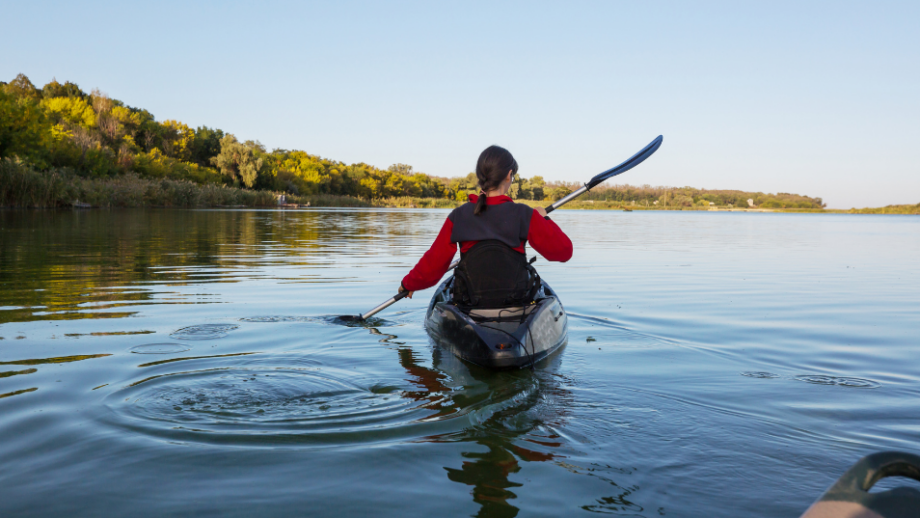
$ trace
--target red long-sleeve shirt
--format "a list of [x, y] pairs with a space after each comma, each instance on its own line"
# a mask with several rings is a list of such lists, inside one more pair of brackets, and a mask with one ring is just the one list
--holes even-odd
[[[457, 249], [457, 243], [451, 241], [453, 222], [447, 219], [431, 247], [402, 281], [402, 286], [409, 291], [421, 290], [434, 286], [448, 270]], [[522, 241], [519, 246], [514, 248], [517, 252], [524, 253], [527, 242], [548, 261], [566, 262], [572, 257], [573, 247], [570, 239], [553, 221], [539, 215], [538, 211], [533, 211], [526, 240]], [[513, 201], [507, 196], [491, 196], [486, 199], [489, 206]], [[460, 243], [461, 254], [466, 252], [479, 241], [466, 241]], [[474, 203], [478, 200], [478, 195], [470, 195], [469, 200]]]

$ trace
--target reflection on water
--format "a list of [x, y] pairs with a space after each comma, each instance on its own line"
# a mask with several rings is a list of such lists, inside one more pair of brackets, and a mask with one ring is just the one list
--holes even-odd
[[541, 273], [559, 292], [570, 313], [568, 347], [530, 370], [495, 373], [463, 362], [429, 342], [423, 323], [428, 291], [401, 302], [364, 323], [337, 318], [368, 310], [389, 297], [439, 229], [446, 211], [374, 210], [287, 211], [0, 211], [0, 480], [0, 514], [5, 516], [190, 515], [252, 516], [329, 515], [438, 515], [489, 516], [603, 514], [630, 516], [797, 516], [858, 456], [881, 449], [919, 450], [920, 370], [915, 360], [920, 324], [920, 273], [911, 260], [920, 253], [920, 219], [791, 215], [566, 212], [554, 216], [577, 246], [569, 264], [536, 263]]
[[3, 362], [0, 362], [0, 365], [30, 365], [53, 364], [67, 363], [81, 361], [89, 359], [111, 356], [111, 354], [95, 354], [91, 355], [79, 355], [47, 358], [19, 360]]
[[10, 377], [17, 375], [30, 374], [38, 371], [34, 367], [33, 369], [29, 369], [17, 371], [0, 371], [0, 378]]
[[[404, 224], [407, 214], [398, 211], [340, 213], [341, 217], [331, 217], [325, 212], [194, 211], [144, 210], [136, 211], [40, 212], [0, 211], [0, 266], [0, 278], [5, 288], [0, 292], [0, 323], [95, 318], [127, 318], [137, 311], [110, 311], [114, 308], [138, 307], [154, 304], [211, 304], [220, 302], [214, 293], [185, 293], [177, 287], [241, 282], [261, 278], [287, 283], [334, 283], [353, 278], [347, 271], [337, 272], [340, 253], [369, 255], [354, 245], [354, 238], [372, 239], [375, 234], [406, 236], [425, 232], [420, 228]], [[287, 267], [306, 266], [323, 272], [296, 272], [278, 277], [250, 270], [254, 265]], [[376, 264], [387, 264], [378, 257]]]
[[37, 386], [32, 388], [26, 389], [24, 389], [2, 394], [0, 394], [0, 398], [5, 398], [31, 392], [38, 390]]
[[[476, 516], [516, 516], [519, 510], [509, 501], [517, 497], [513, 489], [525, 485], [511, 480], [510, 475], [520, 472], [519, 462], [553, 462], [558, 456], [552, 453], [552, 448], [560, 445], [558, 435], [539, 436], [538, 428], [545, 426], [563, 426], [566, 413], [563, 404], [571, 395], [554, 380], [563, 355], [556, 354], [540, 362], [533, 371], [507, 372], [492, 372], [464, 362], [435, 346], [433, 368], [419, 366], [410, 349], [400, 348], [400, 363], [425, 391], [420, 394], [407, 394], [408, 397], [429, 399], [441, 412], [448, 411], [442, 399], [447, 394], [461, 413], [470, 408], [470, 422], [475, 425], [464, 431], [425, 437], [423, 441], [434, 443], [471, 443], [485, 448], [485, 452], [475, 450], [463, 452], [461, 467], [444, 466], [449, 480], [472, 487], [472, 500], [482, 507]], [[448, 379], [461, 379], [465, 381], [462, 393], [449, 396], [451, 391], [441, 382]], [[547, 451], [521, 446], [522, 441]]]

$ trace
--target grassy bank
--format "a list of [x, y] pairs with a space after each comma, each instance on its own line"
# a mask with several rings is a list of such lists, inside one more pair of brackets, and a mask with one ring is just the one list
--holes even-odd
[[229, 205], [260, 206], [276, 205], [274, 193], [214, 185], [201, 185], [185, 180], [147, 179], [131, 174], [109, 178], [82, 178], [66, 168], [49, 171], [37, 171], [27, 165], [4, 159], [0, 164], [0, 207], [47, 208], [71, 206], [115, 207], [212, 207]]
[[[261, 207], [274, 207], [278, 204], [275, 192], [208, 184], [203, 185], [183, 180], [142, 178], [134, 174], [129, 174], [106, 178], [85, 178], [66, 168], [61, 168], [48, 171], [39, 171], [25, 163], [5, 159], [0, 162], [0, 207], [39, 208], [72, 207], [161, 207], [194, 208], [232, 206]], [[287, 195], [287, 203], [315, 207], [381, 207], [404, 208], [454, 208], [461, 203], [441, 198], [392, 197], [373, 200], [368, 200], [350, 196], [326, 194], [301, 196]]]

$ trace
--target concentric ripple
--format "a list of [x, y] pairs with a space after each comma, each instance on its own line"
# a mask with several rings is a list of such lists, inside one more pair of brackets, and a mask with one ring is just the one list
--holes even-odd
[[850, 377], [841, 377], [822, 375], [798, 375], [793, 379], [810, 383], [824, 385], [833, 385], [853, 388], [870, 389], [874, 389], [880, 387], [881, 383], [866, 379]]
[[[107, 412], [105, 419], [113, 419], [113, 424], [146, 434], [177, 440], [228, 443], [282, 445], [336, 444], [380, 441], [455, 430], [456, 426], [446, 422], [463, 413], [442, 412], [444, 404], [451, 405], [442, 395], [432, 393], [431, 398], [420, 398], [404, 380], [371, 380], [356, 378], [345, 371], [325, 371], [319, 367], [274, 367], [256, 363], [235, 367], [213, 368], [155, 375], [138, 380], [111, 394], [106, 399]], [[434, 399], [439, 399], [438, 408], [428, 408]]]
[[226, 336], [228, 332], [239, 328], [237, 324], [201, 324], [186, 327], [179, 329], [169, 336], [174, 339], [187, 340], [209, 340], [222, 338]]

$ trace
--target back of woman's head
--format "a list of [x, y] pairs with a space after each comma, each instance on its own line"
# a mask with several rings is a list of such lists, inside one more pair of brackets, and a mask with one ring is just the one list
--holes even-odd
[[487, 199], [486, 192], [496, 189], [504, 180], [510, 171], [516, 173], [519, 165], [509, 151], [497, 145], [492, 145], [481, 153], [477, 162], [476, 174], [481, 191], [478, 201], [474, 210], [474, 214], [478, 215], [487, 208]]

